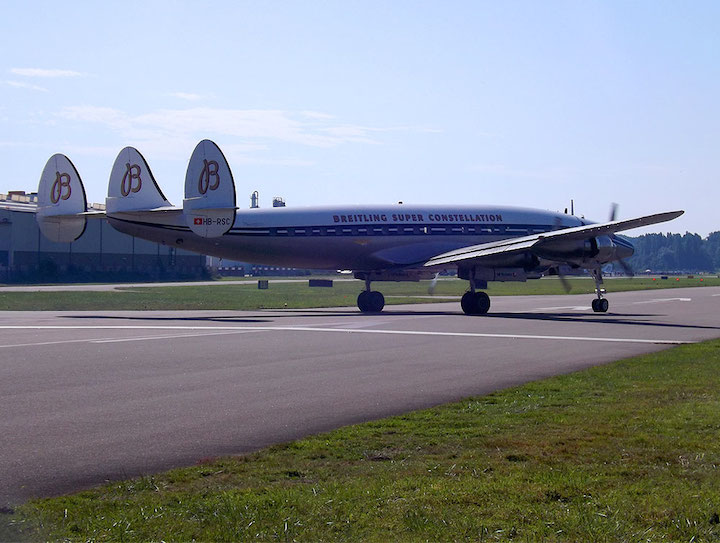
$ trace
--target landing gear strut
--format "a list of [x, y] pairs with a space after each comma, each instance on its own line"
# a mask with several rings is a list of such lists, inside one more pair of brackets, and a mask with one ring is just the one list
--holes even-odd
[[607, 299], [603, 298], [603, 290], [601, 286], [603, 282], [601, 270], [599, 268], [595, 269], [590, 270], [592, 276], [595, 282], [597, 298], [592, 300], [592, 308], [594, 312], [599, 312], [604, 313], [608, 311], [609, 307], [609, 303]]
[[473, 268], [470, 273], [469, 281], [470, 283], [470, 291], [465, 293], [462, 297], [461, 302], [461, 308], [466, 315], [478, 315], [485, 314], [489, 311], [490, 305], [490, 297], [484, 292], [475, 290], [476, 285], [475, 274], [475, 269]]
[[360, 293], [357, 299], [357, 305], [361, 312], [366, 313], [375, 313], [380, 312], [383, 310], [385, 302], [384, 296], [379, 291], [370, 291], [370, 280], [365, 278], [366, 289]]

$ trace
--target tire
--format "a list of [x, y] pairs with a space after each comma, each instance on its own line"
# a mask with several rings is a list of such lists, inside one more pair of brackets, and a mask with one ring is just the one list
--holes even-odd
[[466, 292], [461, 299], [461, 307], [463, 311], [466, 315], [472, 315], [476, 314], [476, 300], [474, 294], [470, 292]]
[[489, 310], [491, 304], [489, 296], [484, 292], [476, 292], [476, 304], [477, 314], [487, 314]]
[[461, 299], [461, 308], [466, 315], [476, 315], [485, 314], [489, 311], [490, 305], [490, 297], [484, 292], [466, 292]]
[[607, 299], [603, 298], [597, 298], [592, 301], [592, 308], [594, 312], [598, 312], [603, 313], [607, 312], [609, 308], [609, 303]]
[[379, 291], [362, 291], [358, 296], [357, 301], [357, 305], [361, 312], [366, 313], [381, 312], [385, 304], [384, 296]]
[[361, 312], [365, 313], [370, 311], [369, 291], [362, 291], [358, 296], [357, 301], [357, 305]]
[[370, 309], [371, 312], [380, 312], [383, 310], [385, 303], [384, 297], [381, 292], [375, 291], [370, 292], [368, 297]]

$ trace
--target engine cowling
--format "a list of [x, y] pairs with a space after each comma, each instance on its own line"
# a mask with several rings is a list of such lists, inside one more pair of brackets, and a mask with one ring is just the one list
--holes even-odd
[[632, 245], [627, 241], [619, 239], [614, 235], [599, 236], [584, 240], [551, 240], [532, 250], [539, 258], [555, 261], [561, 261], [582, 267], [592, 267], [632, 256], [634, 251]]
[[598, 243], [596, 238], [582, 240], [554, 240], [548, 241], [532, 249], [539, 258], [555, 261], [577, 262], [593, 258], [598, 254]]

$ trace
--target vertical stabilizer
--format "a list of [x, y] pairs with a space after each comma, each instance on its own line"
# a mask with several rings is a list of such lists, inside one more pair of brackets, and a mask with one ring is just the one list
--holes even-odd
[[186, 174], [185, 185], [185, 197], [183, 203], [183, 211], [188, 225], [193, 232], [203, 237], [209, 238], [221, 236], [231, 229], [235, 219], [236, 209], [236, 197], [234, 181], [227, 160], [217, 145], [209, 140], [202, 140], [196, 147], [191, 157]]
[[132, 147], [127, 147], [121, 150], [113, 165], [109, 181], [106, 203], [106, 212], [110, 216], [114, 213], [138, 211], [147, 211], [159, 208], [171, 206], [158, 186], [146, 161], [139, 151]]
[[55, 154], [47, 162], [41, 176], [38, 189], [38, 208], [36, 218], [40, 229], [47, 238], [56, 242], [71, 242], [79, 238], [86, 229], [86, 219], [83, 214], [86, 210], [86, 195], [79, 175], [73, 163], [64, 154]]

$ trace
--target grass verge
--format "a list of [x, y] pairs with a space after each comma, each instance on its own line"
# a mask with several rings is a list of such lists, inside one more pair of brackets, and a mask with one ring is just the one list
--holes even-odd
[[[194, 285], [167, 287], [143, 287], [103, 292], [0, 292], [0, 310], [209, 310], [241, 310], [355, 306], [357, 296], [364, 286], [361, 281], [335, 282], [334, 288], [309, 288], [306, 282], [292, 283], [271, 283], [269, 290], [258, 290], [256, 284], [221, 284], [209, 286]], [[720, 277], [692, 278], [685, 277], [653, 281], [650, 277], [649, 278], [613, 279], [606, 282], [608, 292], [699, 286], [720, 286]], [[555, 277], [523, 283], [490, 283], [487, 291], [490, 296], [507, 295], [565, 294], [562, 284]], [[386, 305], [434, 301], [428, 297], [429, 281], [416, 283], [375, 283], [374, 287], [386, 295]], [[441, 280], [434, 289], [435, 301], [446, 301], [448, 296], [461, 296], [467, 289], [467, 282], [459, 280]], [[592, 279], [570, 279], [573, 294], [585, 293], [592, 296], [595, 290]]]
[[718, 541], [720, 531], [720, 340], [688, 345], [435, 408], [346, 428], [239, 457], [216, 459], [191, 467], [108, 485], [69, 496], [28, 502], [11, 515], [14, 533], [31, 539], [101, 541], [199, 540], [274, 541], [458, 541]]

